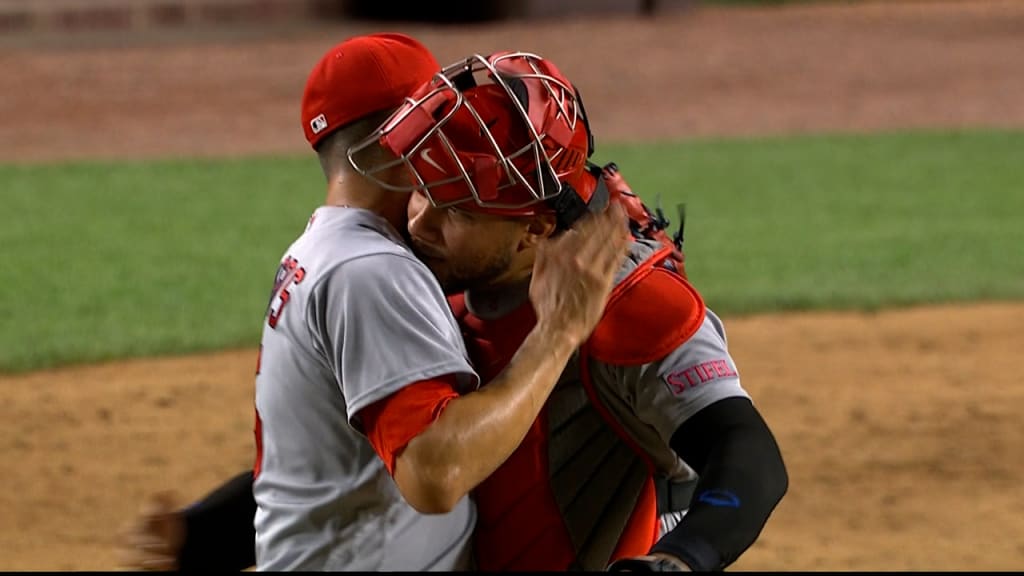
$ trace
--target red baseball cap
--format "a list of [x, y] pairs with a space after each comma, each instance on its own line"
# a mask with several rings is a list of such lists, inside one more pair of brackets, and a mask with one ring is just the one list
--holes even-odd
[[339, 128], [373, 113], [399, 107], [406, 97], [440, 71], [440, 65], [425, 46], [411, 37], [400, 33], [378, 33], [351, 37], [331, 48], [313, 68], [307, 80], [302, 101], [301, 119], [307, 141], [315, 148], [321, 140]]

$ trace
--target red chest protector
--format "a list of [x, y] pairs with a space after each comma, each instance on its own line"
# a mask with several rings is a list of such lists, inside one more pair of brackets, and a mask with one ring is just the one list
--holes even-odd
[[[474, 539], [478, 569], [486, 571], [509, 570], [525, 571], [602, 570], [616, 558], [646, 554], [658, 535], [652, 461], [621, 427], [600, 400], [590, 376], [590, 361], [613, 365], [640, 365], [658, 360], [690, 338], [704, 320], [705, 307], [700, 297], [679, 273], [665, 267], [673, 252], [666, 246], [652, 255], [616, 285], [599, 326], [564, 372], [558, 385], [520, 446], [505, 463], [473, 492], [479, 516]], [[488, 321], [470, 314], [461, 295], [449, 299], [463, 332], [470, 356], [485, 385], [507, 365], [537, 320], [529, 302], [502, 318]]]

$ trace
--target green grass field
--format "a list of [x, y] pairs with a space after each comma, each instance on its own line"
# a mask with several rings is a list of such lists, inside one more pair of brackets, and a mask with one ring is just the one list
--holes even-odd
[[[602, 148], [595, 160], [616, 160], [635, 190], [651, 203], [659, 192], [666, 212], [675, 221], [675, 203], [687, 203], [686, 243], [689, 275], [714, 309], [729, 315], [782, 309], [869, 308], [936, 302], [1024, 298], [1024, 168], [1024, 132], [967, 132], [699, 141]], [[180, 353], [256, 344], [271, 280], [284, 247], [301, 231], [310, 212], [322, 200], [323, 182], [314, 157], [223, 160], [64, 164], [47, 166], [0, 166], [0, 200], [6, 211], [0, 234], [0, 295], [5, 311], [0, 336], [0, 371], [13, 372], [68, 363], [150, 354]]]
[[687, 201], [686, 246], [690, 276], [712, 306], [730, 314], [791, 309], [864, 309], [948, 301], [1019, 299], [1024, 293], [1024, 132], [890, 134], [863, 136], [818, 136], [784, 139], [706, 141], [609, 150], [608, 158], [617, 160], [645, 198], [661, 190], [666, 215], [672, 216], [678, 198]]

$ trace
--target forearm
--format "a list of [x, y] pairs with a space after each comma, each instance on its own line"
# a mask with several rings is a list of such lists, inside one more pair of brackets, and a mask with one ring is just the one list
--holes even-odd
[[434, 422], [409, 442], [396, 459], [395, 479], [407, 500], [423, 512], [445, 512], [496, 470], [517, 448], [534, 422], [575, 349], [575, 342], [558, 331], [536, 327], [527, 337], [509, 364], [495, 379], [477, 391], [452, 399]]
[[722, 569], [736, 560], [757, 538], [770, 515], [787, 490], [788, 476], [778, 447], [768, 427], [749, 401], [741, 398], [729, 398], [704, 409], [681, 427], [673, 437], [673, 446], [701, 476], [687, 514], [674, 529], [662, 538], [651, 551], [677, 556], [696, 570]]
[[184, 514], [186, 526], [185, 541], [179, 555], [179, 566], [182, 571], [217, 570], [242, 570], [255, 565], [255, 532], [253, 523], [256, 510], [256, 504], [252, 493], [253, 477], [251, 470], [237, 475], [185, 510]]

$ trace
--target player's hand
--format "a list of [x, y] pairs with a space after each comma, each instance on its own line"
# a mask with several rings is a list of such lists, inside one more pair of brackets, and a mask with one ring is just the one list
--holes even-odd
[[549, 326], [572, 339], [575, 347], [589, 337], [602, 315], [613, 284], [614, 277], [621, 265], [631, 242], [625, 211], [616, 202], [603, 212], [584, 216], [570, 229], [541, 243], [537, 249], [530, 289], [530, 297], [536, 312], [539, 326]]
[[184, 514], [176, 504], [176, 498], [173, 494], [164, 492], [153, 495], [144, 505], [138, 517], [122, 530], [119, 541], [121, 564], [129, 570], [142, 571], [177, 571], [179, 554], [185, 541], [186, 529]]

